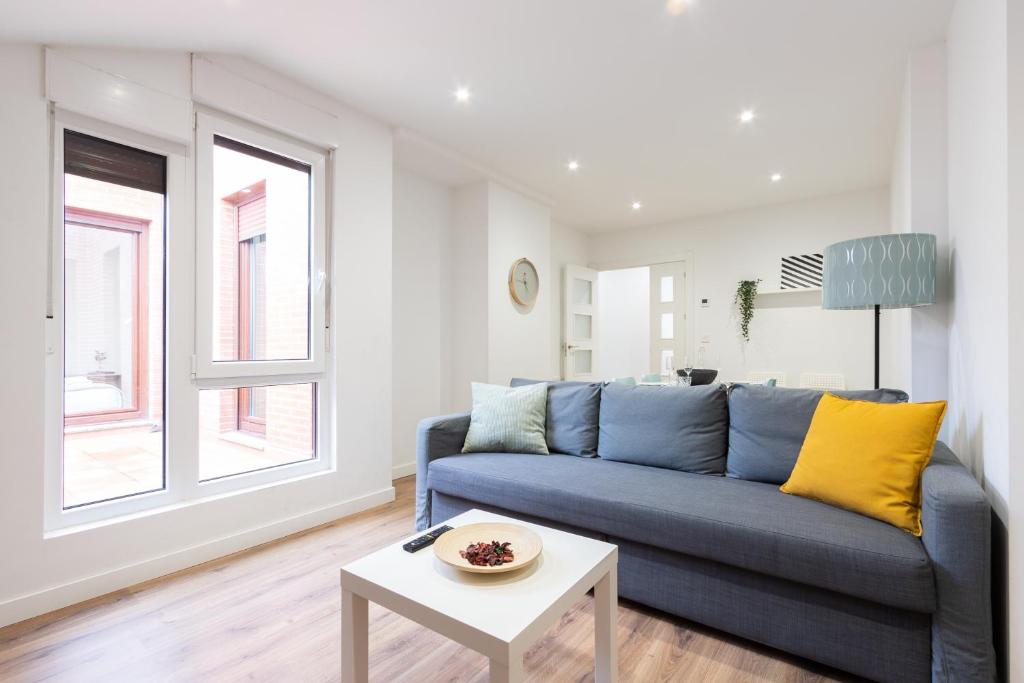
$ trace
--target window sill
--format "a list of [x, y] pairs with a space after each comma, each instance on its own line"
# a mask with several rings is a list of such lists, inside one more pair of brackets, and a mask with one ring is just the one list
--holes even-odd
[[262, 451], [266, 449], [266, 438], [239, 430], [238, 431], [226, 432], [219, 434], [218, 438], [224, 441]]
[[131, 428], [160, 426], [160, 423], [147, 419], [132, 419], [130, 420], [111, 421], [93, 424], [86, 424], [74, 426], [64, 426], [64, 434], [70, 434], [96, 432]]
[[[154, 506], [138, 510], [78, 523], [73, 522], [44, 531], [43, 536], [44, 540], [64, 537], [125, 523], [172, 513], [176, 511], [236, 496], [255, 493], [267, 489], [313, 480], [333, 474], [335, 470], [326, 466], [315, 471], [302, 472], [290, 477], [284, 477], [247, 486], [242, 485], [225, 491], [213, 491], [197, 497], [164, 504], [154, 502]], [[141, 494], [136, 500], [148, 495], [164, 497], [169, 494], [166, 490], [151, 494]], [[237, 483], [246, 474], [230, 477]], [[309, 465], [308, 461], [296, 465]], [[79, 510], [89, 510], [89, 508], [79, 508]]]

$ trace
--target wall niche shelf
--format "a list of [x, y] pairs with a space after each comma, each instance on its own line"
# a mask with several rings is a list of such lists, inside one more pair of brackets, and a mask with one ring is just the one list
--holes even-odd
[[820, 306], [822, 299], [822, 288], [807, 288], [805, 289], [783, 289], [759, 291], [757, 295], [756, 306], [760, 308], [775, 308]]
[[823, 289], [819, 288], [803, 288], [801, 289], [781, 289], [758, 291], [758, 296], [790, 295], [792, 294], [821, 293]]

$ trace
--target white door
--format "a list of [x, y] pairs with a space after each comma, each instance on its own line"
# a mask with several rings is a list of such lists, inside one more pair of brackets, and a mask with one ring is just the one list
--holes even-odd
[[567, 265], [564, 270], [563, 285], [563, 340], [563, 372], [566, 380], [589, 380], [595, 377], [596, 342], [597, 286], [597, 271], [576, 265]]
[[668, 379], [673, 370], [683, 367], [687, 351], [686, 346], [685, 263], [681, 261], [650, 265], [651, 372]]

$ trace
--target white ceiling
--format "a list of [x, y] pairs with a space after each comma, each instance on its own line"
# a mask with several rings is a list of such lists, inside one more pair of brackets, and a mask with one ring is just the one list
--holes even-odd
[[[158, 2], [133, 0], [5, 0], [0, 7], [0, 39], [102, 46], [167, 48], [238, 53], [289, 74], [405, 130], [397, 141], [398, 156], [421, 168], [436, 143], [477, 169], [488, 169], [552, 202], [556, 219], [590, 230], [610, 229], [886, 184], [907, 50], [942, 39], [953, 0], [694, 0], [682, 15], [670, 16], [663, 0], [401, 0], [179, 0]], [[461, 83], [470, 86], [474, 96], [468, 105], [456, 105], [451, 92]], [[741, 127], [736, 116], [746, 107], [759, 114], [753, 124]], [[581, 171], [570, 175], [564, 166], [570, 158], [579, 158]], [[633, 199], [645, 204], [639, 213], [629, 210]], [[779, 184], [768, 179], [777, 170], [786, 176]]]

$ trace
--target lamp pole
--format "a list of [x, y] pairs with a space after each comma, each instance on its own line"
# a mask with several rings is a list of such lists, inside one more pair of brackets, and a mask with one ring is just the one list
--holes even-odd
[[880, 316], [881, 308], [879, 304], [874, 304], [874, 389], [880, 389]]

